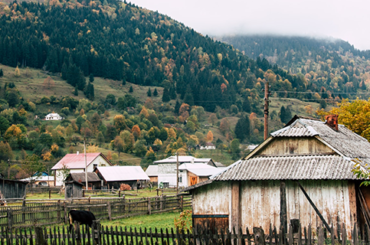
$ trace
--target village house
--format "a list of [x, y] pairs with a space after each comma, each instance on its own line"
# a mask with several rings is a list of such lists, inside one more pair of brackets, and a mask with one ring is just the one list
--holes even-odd
[[103, 185], [109, 189], [113, 188], [118, 190], [122, 184], [126, 184], [130, 185], [131, 189], [136, 189], [142, 187], [146, 182], [151, 180], [149, 178], [140, 166], [111, 166], [107, 167], [97, 166], [94, 171], [99, 177], [99, 178], [103, 180]]
[[207, 142], [204, 146], [200, 146], [200, 150], [215, 150], [216, 148], [216, 147], [213, 143], [209, 142]]
[[[85, 172], [85, 154], [81, 154], [78, 152], [75, 154], [66, 154], [59, 162], [55, 164], [51, 170], [54, 170], [54, 176], [55, 186], [62, 186], [65, 180], [69, 173], [78, 173]], [[95, 168], [99, 166], [99, 167], [110, 166], [112, 165], [108, 159], [101, 153], [86, 153], [86, 158], [87, 172], [93, 172]], [[89, 184], [89, 188], [92, 188], [92, 185]]]
[[[171, 156], [171, 157], [153, 162], [153, 165], [157, 165], [158, 167], [157, 174], [158, 172], [158, 186], [161, 182], [163, 186], [164, 187], [176, 187], [177, 185], [176, 177], [177, 175], [177, 157], [175, 156]], [[195, 163], [207, 165], [211, 166], [216, 167], [215, 163], [214, 162], [211, 158], [196, 158], [192, 156], [178, 156], [179, 166], [180, 166], [185, 163]], [[182, 179], [187, 179], [187, 176], [182, 176], [182, 172], [179, 175], [179, 180]], [[184, 183], [180, 182], [179, 185], [185, 187]]]
[[364, 138], [356, 134], [342, 125], [338, 125], [337, 116], [333, 115], [328, 117], [326, 122], [312, 119], [302, 118], [296, 116], [283, 128], [275, 132], [247, 156], [228, 167], [223, 171], [213, 176], [208, 180], [186, 188], [193, 196], [193, 225], [209, 225], [218, 229], [223, 228], [241, 227], [245, 228], [262, 227], [265, 231], [271, 226], [282, 227], [286, 230], [291, 222], [298, 219], [303, 228], [311, 224], [313, 228], [333, 223], [335, 230], [338, 223], [344, 223], [350, 239], [350, 232], [356, 223], [362, 228], [365, 223], [366, 207], [370, 205], [370, 192], [368, 188], [360, 185], [361, 181], [357, 179], [351, 171], [354, 165], [353, 159], [357, 159], [361, 164], [370, 163], [370, 143]]
[[216, 167], [201, 163], [184, 163], [179, 166], [179, 187], [187, 187], [208, 180], [210, 176], [211, 176], [221, 171], [223, 169], [216, 168]]
[[30, 182], [31, 185], [35, 186], [54, 187], [54, 176], [43, 175], [37, 176], [38, 175], [23, 179], [20, 181], [25, 181]]
[[63, 116], [62, 118], [58, 113], [56, 113], [52, 112], [54, 113], [49, 113], [49, 114], [45, 116], [45, 120], [63, 120]]

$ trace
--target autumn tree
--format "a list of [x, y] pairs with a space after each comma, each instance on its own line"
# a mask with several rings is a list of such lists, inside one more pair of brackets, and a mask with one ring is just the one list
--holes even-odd
[[217, 121], [218, 119], [215, 113], [211, 113], [209, 117], [208, 118], [208, 122], [212, 125], [214, 125]]
[[223, 118], [220, 123], [220, 127], [219, 128], [222, 133], [223, 134], [225, 135], [230, 129], [230, 124], [228, 120], [226, 119], [228, 118]]
[[213, 140], [213, 135], [212, 131], [209, 131], [207, 134], [206, 139], [207, 137], [207, 142], [212, 142]]
[[49, 76], [48, 77], [44, 79], [43, 86], [44, 89], [49, 89], [49, 90], [55, 86], [55, 83], [53, 79]]
[[132, 129], [132, 132], [135, 137], [135, 139], [139, 138], [140, 136], [140, 129], [138, 125], [134, 125]]
[[120, 136], [116, 136], [116, 138], [114, 140], [114, 145], [115, 149], [118, 151], [118, 155], [119, 154], [124, 151], [124, 143], [121, 137]]
[[13, 157], [13, 154], [12, 149], [8, 143], [9, 142], [5, 142], [1, 141], [0, 144], [0, 160], [3, 161], [7, 161]]
[[89, 153], [94, 153], [98, 152], [98, 150], [99, 146], [97, 145], [92, 144], [88, 146], [86, 152]]
[[123, 130], [127, 128], [127, 126], [125, 122], [125, 117], [122, 115], [116, 115], [114, 118], [114, 126], [116, 127], [117, 131], [117, 132], [121, 132]]

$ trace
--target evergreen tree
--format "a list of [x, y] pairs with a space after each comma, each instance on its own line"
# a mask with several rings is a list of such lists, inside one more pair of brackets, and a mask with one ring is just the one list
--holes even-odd
[[151, 89], [149, 88], [147, 92], [147, 96], [150, 97], [152, 96]]
[[0, 69], [0, 77], [3, 77], [3, 71], [4, 70]]
[[163, 91], [162, 102], [169, 102], [170, 101], [170, 97], [169, 90], [166, 88], [165, 87]]
[[190, 85], [188, 85], [187, 88], [184, 98], [184, 103], [189, 104], [189, 106], [193, 106], [194, 104], [194, 100], [192, 91]]
[[91, 73], [90, 72], [89, 78], [89, 82], [92, 83], [94, 82], [94, 75]]
[[122, 85], [126, 85], [126, 79], [125, 76], [122, 80]]
[[175, 100], [177, 96], [175, 87], [173, 86], [171, 86], [170, 89], [170, 98], [174, 100], [174, 98]]
[[281, 122], [286, 123], [286, 110], [284, 106], [282, 106], [280, 110], [280, 118]]
[[154, 97], [158, 96], [158, 92], [156, 88], [155, 89], [153, 93], [153, 96], [156, 96]]
[[323, 98], [320, 102], [320, 108], [325, 109], [327, 106], [327, 104], [325, 100]]
[[249, 117], [247, 114], [246, 116], [239, 119], [235, 127], [235, 130], [234, 130], [236, 137], [242, 141], [245, 139], [250, 137], [250, 122]]
[[248, 98], [246, 98], [243, 102], [243, 103], [242, 107], [244, 112], [250, 113], [251, 111], [251, 106]]
[[133, 88], [134, 87], [130, 86], [129, 91], [129, 93], [133, 93]]
[[289, 106], [287, 106], [285, 111], [286, 115], [285, 123], [288, 123], [292, 118], [292, 113]]
[[176, 115], [179, 115], [179, 110], [181, 106], [178, 100], [177, 100], [175, 105], [174, 112]]
[[77, 96], [78, 96], [78, 86], [77, 85], [75, 86], [74, 95]]

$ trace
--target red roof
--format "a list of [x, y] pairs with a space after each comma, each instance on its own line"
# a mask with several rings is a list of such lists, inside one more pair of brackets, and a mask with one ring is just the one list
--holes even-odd
[[[84, 169], [85, 167], [85, 157], [84, 153], [80, 153], [78, 154], [68, 154], [63, 157], [57, 164], [53, 166], [52, 170], [62, 169], [64, 166], [68, 169]], [[101, 155], [107, 162], [110, 166], [111, 164], [102, 153], [86, 153], [87, 166], [89, 166], [97, 157]]]

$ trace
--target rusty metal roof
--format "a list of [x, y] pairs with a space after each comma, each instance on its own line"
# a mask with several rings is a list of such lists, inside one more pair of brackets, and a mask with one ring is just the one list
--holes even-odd
[[351, 171], [355, 163], [341, 156], [280, 156], [278, 157], [257, 157], [246, 160], [241, 160], [233, 164], [224, 171], [210, 178], [214, 181], [224, 181], [233, 180], [237, 181], [248, 180], [282, 180], [286, 179], [293, 180], [317, 180], [321, 179], [332, 180], [355, 180], [356, 176]]

